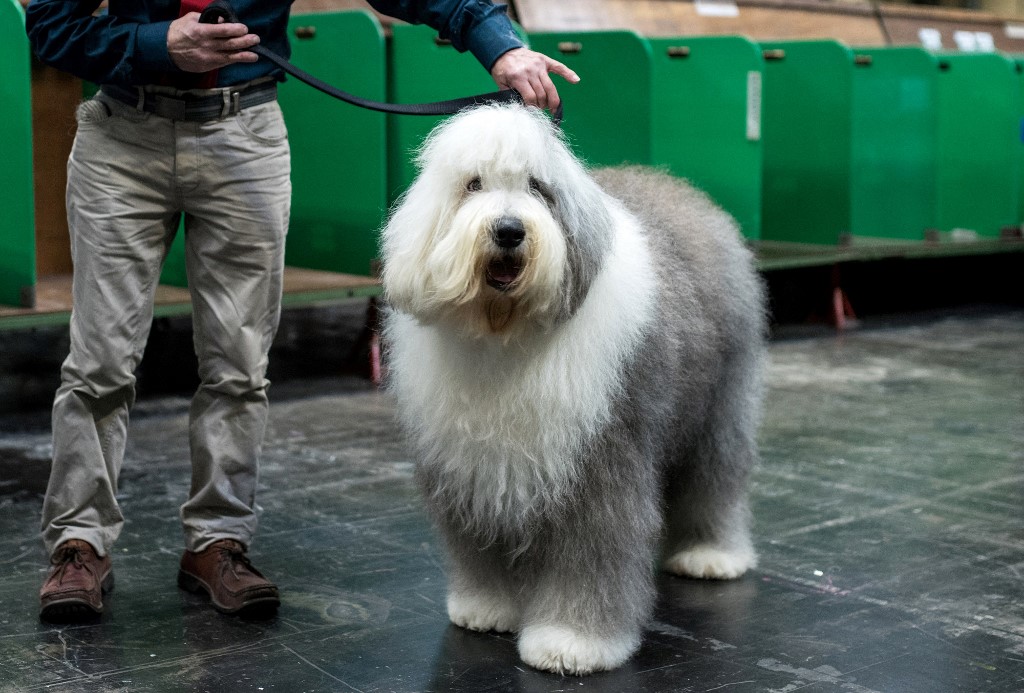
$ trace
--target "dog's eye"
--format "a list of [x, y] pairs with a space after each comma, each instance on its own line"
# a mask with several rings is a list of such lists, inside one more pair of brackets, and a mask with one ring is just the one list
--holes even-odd
[[466, 187], [467, 192], [476, 192], [482, 190], [482, 182], [480, 177], [474, 177], [467, 182]]
[[529, 178], [529, 186], [531, 193], [539, 195], [546, 200], [549, 204], [553, 202], [553, 197], [550, 190], [545, 185], [535, 178]]

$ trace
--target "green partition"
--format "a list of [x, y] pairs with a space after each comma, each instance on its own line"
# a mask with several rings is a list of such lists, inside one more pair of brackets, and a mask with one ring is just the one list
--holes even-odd
[[998, 238], [1004, 227], [1018, 224], [1018, 193], [1017, 170], [1019, 155], [1018, 86], [1013, 62], [998, 54], [942, 54], [938, 62], [939, 108], [938, 124], [937, 223], [939, 231], [955, 233], [962, 238]]
[[581, 82], [573, 86], [555, 77], [564, 108], [563, 128], [576, 153], [592, 166], [618, 165], [626, 163], [649, 164], [651, 156], [651, 112], [650, 108], [651, 46], [635, 33], [624, 31], [579, 33], [539, 33], [529, 35], [531, 47], [566, 64], [580, 76]]
[[763, 61], [760, 48], [748, 39], [740, 37], [655, 38], [649, 41], [652, 57], [651, 112], [651, 164], [665, 166], [674, 174], [686, 178], [705, 191], [735, 217], [747, 239], [756, 239], [760, 237], [762, 169], [761, 108]]
[[[386, 123], [384, 114], [356, 107], [331, 98], [292, 78], [281, 86], [280, 99], [291, 143], [293, 196], [285, 263], [292, 266], [370, 276], [372, 263], [378, 256], [377, 232], [387, 211]], [[383, 32], [377, 20], [366, 11], [292, 15], [290, 22], [293, 63], [330, 84], [365, 98], [382, 102], [386, 97], [386, 53]]]
[[1018, 206], [1017, 224], [1019, 228], [1024, 229], [1024, 56], [1017, 55], [1013, 58], [1018, 87], [1017, 92], [1018, 97], [1017, 106], [1018, 139], [1015, 145], [1017, 153]]
[[850, 231], [850, 159], [853, 53], [849, 48], [835, 41], [762, 43], [765, 59], [762, 124], [764, 166], [763, 173], [763, 202], [761, 236], [763, 240], [834, 245]]
[[[387, 209], [387, 177], [384, 115], [335, 100], [291, 77], [280, 86], [279, 99], [288, 129], [292, 158], [292, 208], [286, 250], [286, 265], [369, 276], [378, 253], [377, 233]], [[344, 90], [371, 100], [383, 101], [386, 93], [386, 54], [382, 29], [376, 19], [366, 11], [293, 15], [289, 25], [293, 64]], [[186, 285], [183, 234], [180, 228], [163, 269], [161, 283], [178, 286]]]
[[7, 219], [0, 237], [0, 304], [30, 307], [34, 305], [36, 284], [31, 102], [30, 51], [24, 27], [24, 13], [18, 0], [0, 0], [0, 64], [5, 70], [0, 84], [0, 159], [0, 194]]
[[183, 221], [179, 223], [177, 232], [165, 260], [159, 282], [164, 285], [182, 287], [187, 287], [187, 276], [185, 256], [184, 225]]
[[[458, 53], [448, 42], [438, 41], [436, 32], [426, 26], [394, 25], [390, 48], [388, 91], [389, 100], [396, 103], [423, 103], [457, 98], [495, 91], [497, 87], [488, 73], [470, 53]], [[443, 117], [399, 115], [389, 115], [387, 148], [390, 198], [394, 200], [405, 190], [415, 177], [414, 155], [422, 140]]]
[[[527, 38], [532, 47], [567, 64], [582, 76], [581, 84], [571, 85], [558, 77], [554, 77], [564, 104], [565, 118], [562, 125], [575, 151], [591, 165], [610, 165], [626, 163], [648, 163], [650, 159], [649, 46], [637, 35], [630, 32], [595, 32], [587, 33], [533, 34]], [[425, 27], [396, 25], [392, 37], [388, 95], [393, 102], [404, 103], [434, 101], [493, 91], [496, 87], [490, 77], [471, 56], [458, 54], [451, 46], [436, 40], [436, 33]], [[391, 197], [396, 198], [414, 178], [413, 155], [423, 138], [440, 119], [431, 117], [389, 116], [388, 143]], [[609, 84], [615, 84], [615, 98], [609, 96]]]
[[925, 231], [936, 228], [937, 96], [937, 58], [923, 49], [914, 47], [857, 49], [853, 74], [853, 107], [851, 163], [851, 232], [854, 236], [922, 241], [925, 237]]

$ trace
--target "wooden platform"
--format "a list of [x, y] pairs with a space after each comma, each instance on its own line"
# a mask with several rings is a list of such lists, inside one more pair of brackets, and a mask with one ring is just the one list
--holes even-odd
[[1017, 238], [970, 240], [959, 241], [944, 237], [934, 241], [919, 242], [863, 237], [855, 237], [848, 242], [837, 246], [772, 241], [758, 241], [754, 246], [759, 271], [766, 272], [817, 266], [825, 266], [853, 262], [868, 262], [895, 259], [918, 259], [960, 257], [1018, 252], [1024, 252], [1024, 240]]
[[[289, 267], [285, 269], [283, 305], [287, 307], [366, 296], [377, 296], [380, 292], [380, 284], [375, 278]], [[70, 317], [72, 302], [72, 282], [70, 274], [43, 276], [36, 286], [36, 306], [32, 308], [23, 308], [0, 306], [0, 329], [13, 329], [66, 323]], [[187, 289], [162, 285], [157, 288], [154, 316], [184, 315], [191, 312], [190, 294]]]
[[742, 35], [757, 41], [821, 39], [835, 39], [857, 47], [892, 45], [922, 45], [922, 29], [941, 40], [943, 50], [958, 49], [957, 34], [985, 34], [997, 50], [1010, 53], [1024, 52], [1024, 39], [1007, 28], [1024, 24], [1018, 19], [981, 11], [928, 6], [911, 6], [855, 0], [828, 2], [820, 0], [601, 0], [514, 0], [513, 5], [517, 19], [528, 32], [630, 29], [647, 37], [717, 35]]
[[[1024, 239], [1016, 238], [958, 241], [945, 238], [923, 243], [857, 237], [840, 246], [830, 246], [769, 241], [760, 241], [753, 244], [758, 270], [768, 272], [855, 262], [867, 262], [897, 258], [920, 259], [1024, 252]], [[285, 273], [283, 304], [284, 308], [304, 306], [353, 298], [380, 296], [382, 289], [376, 278], [288, 267]], [[28, 309], [0, 305], [0, 330], [25, 328], [66, 323], [71, 315], [71, 275], [55, 275], [41, 278], [36, 288], [36, 307]], [[154, 316], [184, 315], [191, 312], [190, 296], [187, 289], [161, 285], [157, 288]]]
[[612, 0], [552, 2], [545, 0], [519, 0], [515, 3], [520, 23], [530, 32], [629, 29], [646, 36], [744, 35], [756, 40], [777, 40], [834, 38], [857, 46], [885, 45], [885, 38], [871, 4], [866, 2], [825, 3], [808, 0], [743, 0], [732, 5], [734, 13], [719, 14], [708, 10], [705, 5], [683, 0]]

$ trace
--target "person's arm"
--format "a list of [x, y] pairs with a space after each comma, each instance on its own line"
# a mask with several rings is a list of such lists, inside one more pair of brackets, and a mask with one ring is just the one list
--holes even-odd
[[156, 82], [160, 75], [179, 71], [204, 72], [237, 62], [255, 62], [259, 57], [245, 49], [259, 42], [242, 24], [198, 24], [198, 12], [172, 21], [137, 22], [110, 15], [93, 15], [101, 0], [31, 0], [26, 11], [26, 29], [34, 52], [42, 62], [95, 83], [133, 85]]
[[513, 29], [506, 15], [506, 7], [479, 0], [368, 0], [369, 4], [382, 13], [415, 24], [424, 24], [438, 31], [442, 39], [451, 41], [453, 46], [461, 52], [469, 50], [488, 71], [500, 55], [509, 50], [523, 45]]
[[457, 50], [470, 51], [490, 73], [500, 88], [515, 88], [529, 104], [553, 110], [560, 102], [556, 87], [548, 74], [553, 71], [574, 84], [580, 78], [562, 63], [524, 47], [507, 16], [505, 5], [494, 5], [486, 0], [367, 0], [373, 7], [384, 14], [416, 24], [425, 24], [439, 31], [440, 38], [450, 40]]
[[142, 24], [107, 15], [93, 16], [101, 0], [32, 0], [26, 10], [26, 28], [33, 51], [42, 62], [87, 80], [99, 83], [134, 84], [143, 83], [152, 75], [173, 70], [174, 66], [168, 55], [166, 37], [170, 22]]

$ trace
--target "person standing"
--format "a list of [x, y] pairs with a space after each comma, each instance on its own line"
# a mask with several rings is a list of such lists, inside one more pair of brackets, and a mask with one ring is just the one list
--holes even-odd
[[[78, 106], [78, 129], [68, 164], [67, 209], [74, 269], [71, 344], [53, 406], [53, 463], [43, 506], [42, 537], [52, 563], [40, 592], [40, 617], [49, 620], [72, 620], [102, 613], [104, 593], [114, 586], [110, 554], [124, 521], [116, 496], [135, 390], [135, 376], [152, 323], [154, 294], [164, 259], [182, 216], [200, 383], [190, 405], [191, 490], [180, 512], [186, 541], [177, 581], [182, 588], [208, 594], [213, 607], [226, 614], [273, 615], [281, 601], [278, 589], [246, 557], [258, 523], [255, 502], [260, 455], [268, 413], [266, 370], [269, 350], [280, 319], [284, 250], [290, 203], [290, 155], [285, 125], [275, 96], [282, 72], [249, 50], [259, 42], [284, 57], [290, 54], [286, 32], [291, 2], [236, 0], [233, 6], [242, 23], [203, 24], [197, 20], [208, 0], [110, 0], [106, 14], [95, 14], [101, 0], [31, 0], [26, 11], [26, 29], [36, 56], [45, 63], [101, 85], [97, 95]], [[403, 20], [430, 25], [459, 50], [470, 50], [502, 88], [516, 88], [530, 105], [554, 109], [560, 101], [549, 72], [577, 82], [578, 78], [568, 67], [521, 45], [502, 7], [483, 0], [368, 0], [377, 10]]]

